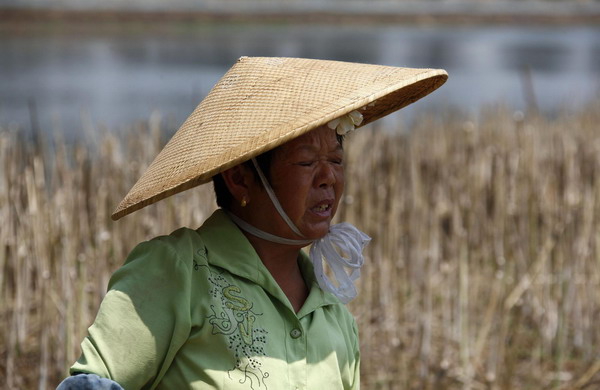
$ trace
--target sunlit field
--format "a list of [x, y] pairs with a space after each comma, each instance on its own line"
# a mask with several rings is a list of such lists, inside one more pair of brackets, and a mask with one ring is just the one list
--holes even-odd
[[[361, 295], [349, 305], [361, 329], [362, 387], [368, 389], [600, 389], [600, 104], [593, 104], [579, 113], [565, 112], [551, 118], [496, 108], [481, 113], [477, 119], [450, 112], [432, 117], [424, 116], [413, 126], [399, 132], [374, 126], [361, 129], [346, 139], [346, 193], [336, 220], [351, 222], [372, 237], [359, 286]], [[210, 185], [201, 186], [141, 210], [115, 223], [110, 220], [111, 212], [164, 144], [160, 121], [134, 124], [124, 134], [94, 132], [77, 144], [62, 141], [59, 136], [23, 137], [17, 128], [0, 127], [0, 387], [8, 389], [53, 389], [79, 354], [79, 345], [93, 319], [112, 272], [121, 265], [127, 254], [139, 241], [170, 232], [180, 226], [198, 227], [216, 207]]]

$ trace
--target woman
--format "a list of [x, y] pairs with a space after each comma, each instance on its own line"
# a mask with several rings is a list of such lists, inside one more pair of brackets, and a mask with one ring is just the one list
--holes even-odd
[[[448, 76], [441, 70], [400, 68], [307, 59], [243, 57], [229, 70], [178, 131], [112, 215], [114, 220], [156, 201], [213, 179], [219, 208], [198, 230], [182, 229], [136, 246], [120, 269], [114, 273], [96, 319], [82, 345], [82, 354], [59, 389], [136, 389], [140, 388], [191, 389], [354, 389], [359, 387], [359, 353], [356, 323], [343, 304], [357, 295], [353, 282], [357, 278], [368, 237], [349, 224], [331, 225], [344, 188], [343, 136], [357, 126], [371, 122], [421, 98], [443, 84]], [[323, 273], [323, 259], [332, 270], [334, 283]], [[310, 258], [300, 250], [311, 243]]]

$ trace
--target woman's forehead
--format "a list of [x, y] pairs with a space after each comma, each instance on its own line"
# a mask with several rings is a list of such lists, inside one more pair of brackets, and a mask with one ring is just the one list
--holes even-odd
[[342, 147], [338, 140], [335, 130], [331, 129], [326, 126], [322, 126], [318, 128], [302, 135], [280, 146], [278, 149], [285, 152], [300, 151], [307, 150], [307, 151], [319, 149], [325, 147], [329, 151], [341, 150]]

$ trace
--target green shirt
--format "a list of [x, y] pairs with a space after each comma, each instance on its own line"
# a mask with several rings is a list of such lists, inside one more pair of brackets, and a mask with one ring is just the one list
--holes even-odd
[[356, 323], [344, 305], [335, 296], [320, 289], [314, 277], [311, 263], [302, 251], [299, 260], [301, 270], [311, 292], [300, 311], [296, 313], [281, 289], [265, 267], [249, 242], [223, 211], [217, 211], [197, 230], [182, 228], [172, 233], [140, 244], [133, 250], [122, 267], [114, 273], [96, 319], [82, 343], [82, 355], [71, 368], [71, 372], [93, 373], [116, 381], [127, 390], [144, 388], [161, 389], [359, 389], [359, 349]]

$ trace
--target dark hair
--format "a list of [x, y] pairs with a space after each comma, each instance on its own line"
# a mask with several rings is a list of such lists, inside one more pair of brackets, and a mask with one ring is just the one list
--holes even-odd
[[[228, 188], [221, 173], [213, 176], [213, 184], [216, 197], [216, 201], [218, 206], [228, 211], [234, 199]], [[255, 158], [260, 168], [269, 182], [271, 181], [270, 170], [273, 153], [278, 149], [276, 148], [263, 153]], [[252, 171], [256, 180], [260, 180], [253, 163], [249, 160], [242, 163], [245, 165]], [[339, 144], [343, 147], [344, 136], [336, 134]]]

